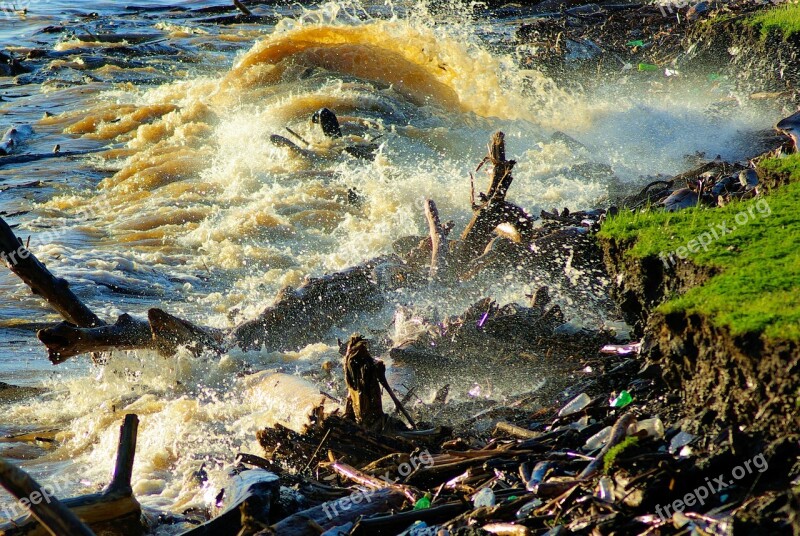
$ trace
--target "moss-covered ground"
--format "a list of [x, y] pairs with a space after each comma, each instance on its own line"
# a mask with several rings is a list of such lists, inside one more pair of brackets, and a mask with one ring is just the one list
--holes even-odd
[[786, 3], [759, 12], [745, 19], [745, 23], [759, 28], [762, 36], [765, 37], [774, 31], [780, 32], [785, 39], [794, 34], [800, 31], [800, 4], [794, 3]]
[[636, 242], [627, 254], [636, 257], [656, 256], [661, 258], [667, 270], [675, 268], [676, 263], [689, 261], [695, 264], [716, 267], [721, 272], [703, 285], [689, 290], [685, 295], [673, 297], [659, 307], [661, 311], [698, 313], [708, 317], [716, 324], [728, 327], [734, 334], [761, 333], [768, 339], [800, 340], [800, 154], [765, 160], [760, 164], [765, 171], [791, 175], [791, 182], [766, 196], [731, 204], [721, 208], [700, 208], [671, 213], [655, 210], [638, 213], [622, 212], [616, 217], [607, 219], [599, 236]]

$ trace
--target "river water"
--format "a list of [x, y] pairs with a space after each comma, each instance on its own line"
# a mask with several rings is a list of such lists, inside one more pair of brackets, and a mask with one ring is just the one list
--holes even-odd
[[[534, 69], [521, 69], [511, 36], [527, 12], [510, 21], [468, 17], [460, 8], [444, 6], [432, 14], [422, 5], [380, 2], [252, 7], [269, 24], [221, 25], [207, 19], [236, 13], [202, 13], [216, 2], [73, 2], [30, 1], [25, 15], [0, 13], [0, 42], [22, 58], [32, 49], [55, 51], [37, 72], [1, 79], [0, 125], [32, 124], [35, 132], [22, 152], [93, 151], [88, 156], [0, 166], [0, 206], [34, 252], [102, 317], [111, 320], [123, 312], [142, 314], [152, 305], [207, 326], [227, 327], [258, 314], [282, 287], [389, 252], [396, 238], [425, 233], [422, 200], [435, 198], [441, 214], [462, 229], [469, 217], [469, 176], [483, 156], [492, 131], [505, 131], [509, 156], [518, 161], [509, 199], [535, 214], [541, 209], [601, 207], [615, 189], [642, 185], [658, 174], [674, 174], [691, 167], [695, 152], [734, 160], [752, 155], [753, 134], [774, 124], [780, 112], [749, 107], [721, 82], [691, 81], [647, 73], [582, 91], [577, 81], [551, 80]], [[210, 505], [237, 451], [260, 453], [254, 431], [279, 420], [299, 427], [308, 408], [321, 401], [318, 385], [334, 391], [340, 387], [304, 377], [326, 360], [338, 361], [335, 339], [357, 329], [368, 334], [403, 329], [391, 321], [400, 307], [431, 316], [455, 314], [487, 294], [502, 303], [520, 301], [542, 281], [539, 274], [520, 274], [469, 283], [457, 290], [433, 288], [393, 295], [384, 310], [331, 333], [330, 339], [290, 353], [233, 353], [218, 360], [180, 356], [167, 360], [147, 352], [114, 353], [105, 367], [94, 367], [84, 355], [53, 367], [34, 335], [39, 323], [59, 320], [4, 269], [0, 274], [0, 382], [45, 388], [45, 394], [0, 408], [0, 435], [55, 429], [56, 444], [0, 443], [0, 448], [43, 481], [58, 482], [66, 495], [96, 490], [108, 482], [122, 414], [135, 411], [143, 421], [133, 478], [135, 494], [146, 508], [176, 513]], [[348, 142], [373, 141], [380, 145], [373, 162], [348, 157], [308, 119], [323, 106], [337, 112]], [[548, 378], [546, 369], [521, 375], [512, 385], [497, 386], [490, 377], [473, 380], [496, 397], [532, 389]], [[319, 158], [302, 158], [268, 142], [272, 133], [289, 137], [287, 126], [316, 147]], [[603, 323], [574, 292], [555, 293], [573, 323]], [[146, 42], [98, 43], [94, 35], [149, 34]], [[202, 487], [188, 478], [205, 461], [210, 481]], [[583, 148], [552, 139], [557, 130], [583, 143]], [[40, 33], [46, 26], [64, 26], [62, 33]], [[11, 499], [0, 493], [0, 515]], [[362, 202], [347, 201], [353, 188]]]

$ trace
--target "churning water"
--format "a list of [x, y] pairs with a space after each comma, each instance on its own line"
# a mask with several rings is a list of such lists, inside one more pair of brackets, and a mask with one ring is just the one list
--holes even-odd
[[[645, 183], [650, 175], [677, 173], [691, 166], [686, 157], [699, 151], [733, 160], [751, 155], [752, 133], [771, 126], [779, 112], [749, 109], [718, 84], [691, 84], [661, 75], [569, 92], [537, 71], [520, 69], [500, 22], [474, 21], [452, 9], [436, 16], [415, 5], [333, 3], [306, 8], [296, 5], [272, 10], [273, 24], [228, 27], [192, 22], [179, 12], [152, 11], [164, 2], [139, 2], [140, 10], [125, 10], [116, 3], [32, 1], [26, 18], [3, 18], [0, 37], [12, 52], [41, 47], [58, 52], [40, 75], [22, 75], [24, 84], [3, 83], [2, 124], [31, 123], [36, 131], [25, 150], [48, 153], [57, 142], [63, 151], [92, 150], [90, 155], [0, 168], [0, 211], [30, 211], [10, 218], [21, 237], [31, 236], [31, 250], [106, 319], [126, 311], [138, 315], [153, 305], [208, 326], [227, 327], [258, 314], [282, 287], [389, 252], [396, 238], [425, 233], [422, 199], [435, 198], [441, 214], [461, 228], [469, 219], [469, 175], [483, 156], [491, 132], [505, 131], [509, 156], [518, 161], [509, 199], [533, 213], [554, 207], [576, 209], [601, 206], [615, 187]], [[386, 309], [297, 352], [230, 354], [217, 361], [180, 356], [167, 360], [145, 352], [115, 353], [106, 367], [93, 368], [84, 356], [53, 368], [32, 332], [37, 322], [58, 320], [5, 270], [0, 276], [0, 381], [46, 387], [45, 395], [0, 408], [0, 433], [55, 428], [57, 445], [49, 448], [9, 444], [19, 456], [36, 457], [23, 465], [43, 480], [59, 480], [70, 494], [94, 490], [108, 482], [122, 414], [135, 411], [142, 421], [133, 481], [136, 495], [145, 506], [177, 513], [211, 503], [237, 451], [260, 453], [254, 432], [278, 420], [299, 428], [308, 409], [324, 400], [315, 383], [300, 376], [338, 358], [334, 339], [356, 329], [368, 332], [389, 329], [395, 308], [408, 305], [430, 314], [455, 314], [487, 294], [502, 303], [520, 300], [537, 285], [531, 274], [515, 274], [458, 288], [396, 293]], [[166, 52], [114, 62], [102, 60], [129, 43], [99, 43], [88, 37], [99, 32], [158, 34], [151, 47], [172, 47]], [[345, 140], [327, 139], [308, 118], [323, 106], [337, 112]], [[308, 158], [270, 144], [272, 133], [290, 137], [287, 126], [315, 148], [316, 157]], [[375, 161], [357, 160], [341, 152], [343, 143], [379, 143]], [[505, 390], [530, 390], [547, 376], [542, 370]], [[65, 24], [74, 34], [60, 37], [35, 32], [54, 24]], [[202, 487], [188, 478], [204, 461], [211, 480]], [[580, 322], [582, 307], [563, 295], [562, 304]], [[559, 130], [579, 141], [582, 147], [552, 138]], [[213, 3], [185, 1], [171, 4], [193, 10]], [[38, 179], [37, 187], [16, 187]]]

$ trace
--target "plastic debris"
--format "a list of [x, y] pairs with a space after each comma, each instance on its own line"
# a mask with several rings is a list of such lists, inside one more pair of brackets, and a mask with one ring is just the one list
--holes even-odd
[[530, 475], [531, 476], [527, 476], [527, 463], [523, 464], [521, 468], [525, 482], [526, 488], [529, 491], [534, 491], [537, 487], [537, 486], [543, 482], [549, 470], [553, 466], [552, 462], [542, 461], [537, 463]]
[[426, 493], [424, 496], [417, 500], [414, 506], [413, 510], [419, 510], [426, 509], [431, 507], [431, 499], [430, 494]]
[[591, 398], [585, 393], [582, 393], [576, 397], [569, 402], [559, 411], [558, 416], [563, 417], [580, 411], [586, 407], [591, 402]]
[[541, 499], [537, 498], [529, 502], [524, 505], [517, 511], [516, 516], [519, 519], [524, 519], [528, 517], [536, 508], [542, 506], [543, 502]]
[[680, 431], [679, 433], [674, 436], [670, 442], [669, 451], [670, 453], [674, 453], [683, 447], [691, 443], [695, 439], [694, 435], [684, 431]]
[[613, 355], [619, 355], [638, 354], [641, 349], [641, 342], [637, 342], [621, 345], [609, 344], [604, 346], [600, 349], [600, 353], [604, 354]]
[[661, 420], [658, 416], [653, 418], [645, 419], [632, 424], [628, 429], [628, 435], [644, 435], [648, 437], [663, 437], [665, 433], [665, 429]]
[[601, 500], [607, 502], [613, 502], [614, 498], [613, 489], [613, 484], [610, 478], [606, 476], [604, 476], [599, 479], [598, 485], [596, 491], [596, 496]]
[[487, 487], [483, 487], [473, 496], [473, 504], [475, 508], [486, 507], [490, 507], [495, 506], [496, 502], [495, 495], [492, 489]]
[[626, 46], [633, 47], [642, 47], [646, 44], [641, 40], [634, 40], [627, 43], [626, 42]]
[[629, 392], [623, 389], [617, 396], [610, 401], [610, 406], [617, 408], [621, 408], [626, 406], [631, 403], [633, 399]]
[[589, 438], [585, 443], [584, 448], [588, 450], [594, 450], [603, 446], [608, 440], [610, 436], [612, 428], [611, 426], [607, 426]]
[[657, 65], [646, 63], [639, 63], [638, 66], [638, 71], [656, 71], [660, 69]]

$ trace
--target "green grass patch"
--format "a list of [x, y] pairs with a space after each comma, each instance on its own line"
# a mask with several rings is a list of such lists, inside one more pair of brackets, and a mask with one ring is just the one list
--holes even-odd
[[665, 270], [674, 270], [681, 254], [696, 265], [715, 267], [721, 272], [707, 282], [665, 302], [657, 309], [664, 313], [677, 312], [696, 313], [708, 317], [715, 325], [728, 327], [733, 334], [762, 333], [768, 339], [800, 340], [800, 154], [762, 162], [762, 167], [772, 172], [789, 173], [794, 181], [765, 197], [734, 203], [722, 208], [697, 208], [672, 213], [656, 210], [640, 213], [622, 212], [604, 224], [598, 236], [635, 242], [627, 254], [634, 257], [657, 256], [666, 264]]
[[766, 38], [772, 31], [778, 31], [786, 38], [795, 33], [800, 32], [800, 4], [792, 3], [786, 3], [757, 13], [752, 16], [745, 19], [745, 24], [758, 27], [760, 31], [762, 38]]
[[617, 457], [625, 450], [630, 447], [638, 445], [638, 437], [634, 436], [630, 436], [608, 450], [603, 458], [603, 471], [607, 474], [615, 462]]

